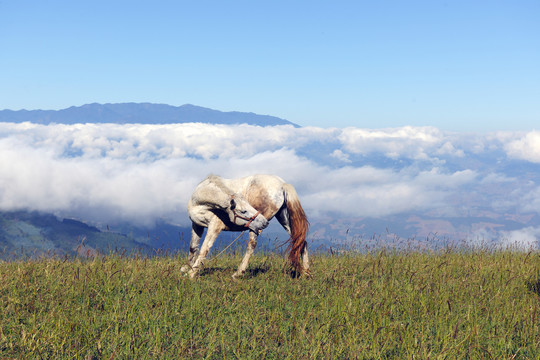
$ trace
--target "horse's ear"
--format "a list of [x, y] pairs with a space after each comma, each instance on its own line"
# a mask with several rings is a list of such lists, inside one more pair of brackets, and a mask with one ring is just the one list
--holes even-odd
[[233, 210], [236, 208], [236, 203], [233, 197], [230, 202], [230, 209]]

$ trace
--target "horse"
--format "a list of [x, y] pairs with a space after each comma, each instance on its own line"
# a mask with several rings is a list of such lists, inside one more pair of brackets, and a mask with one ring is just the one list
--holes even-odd
[[[237, 270], [233, 275], [235, 279], [241, 277], [246, 271], [249, 260], [255, 249], [258, 235], [268, 226], [270, 220], [275, 217], [289, 235], [288, 246], [288, 258], [293, 268], [295, 274], [311, 277], [306, 239], [309, 228], [309, 223], [302, 207], [295, 188], [277, 176], [271, 175], [254, 175], [236, 179], [227, 179], [214, 175], [210, 175], [201, 182], [195, 189], [187, 205], [188, 215], [192, 222], [192, 231], [188, 257], [188, 265], [182, 267], [181, 271], [193, 278], [198, 274], [214, 242], [221, 231], [240, 231], [249, 230], [249, 240], [245, 255]], [[204, 227], [208, 229], [201, 248], [199, 250], [199, 244], [204, 232]]]

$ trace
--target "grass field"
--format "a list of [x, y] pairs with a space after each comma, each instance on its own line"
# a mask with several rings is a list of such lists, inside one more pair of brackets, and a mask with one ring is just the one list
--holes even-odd
[[377, 251], [366, 254], [312, 255], [313, 279], [292, 279], [287, 273], [287, 264], [282, 256], [255, 254], [244, 278], [235, 282], [230, 278], [240, 261], [240, 255], [226, 255], [208, 263], [200, 278], [192, 280], [182, 277], [179, 270], [184, 257], [141, 258], [112, 255], [86, 259], [36, 259], [0, 263], [0, 359], [179, 359], [183, 358], [216, 359], [540, 359], [540, 254], [481, 250], [460, 252], [453, 250], [434, 253]]

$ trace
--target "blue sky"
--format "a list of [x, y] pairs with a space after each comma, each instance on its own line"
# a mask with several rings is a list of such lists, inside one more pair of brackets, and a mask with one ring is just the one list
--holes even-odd
[[446, 130], [466, 131], [531, 130], [540, 126], [540, 1], [282, 1], [263, 2], [247, 1], [10, 1], [0, 1], [0, 109], [57, 109], [94, 102], [149, 102], [179, 105], [188, 103], [225, 111], [245, 111], [278, 116], [304, 126], [373, 128], [430, 125]]

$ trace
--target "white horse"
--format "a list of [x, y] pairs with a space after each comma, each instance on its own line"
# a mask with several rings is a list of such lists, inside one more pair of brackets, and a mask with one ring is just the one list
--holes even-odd
[[[255, 249], [258, 236], [274, 216], [290, 235], [288, 251], [290, 260], [297, 274], [302, 274], [310, 276], [306, 238], [309, 228], [309, 224], [296, 192], [293, 186], [284, 182], [281, 178], [271, 175], [255, 175], [237, 179], [225, 179], [211, 174], [196, 187], [188, 204], [188, 213], [192, 223], [192, 233], [187, 266], [182, 267], [181, 271], [188, 274], [192, 278], [197, 275], [206, 257], [218, 235], [222, 231], [241, 231], [249, 229], [249, 240], [246, 253], [233, 278], [239, 277], [245, 273], [249, 260]], [[209, 229], [199, 251], [199, 244], [205, 228]]]

